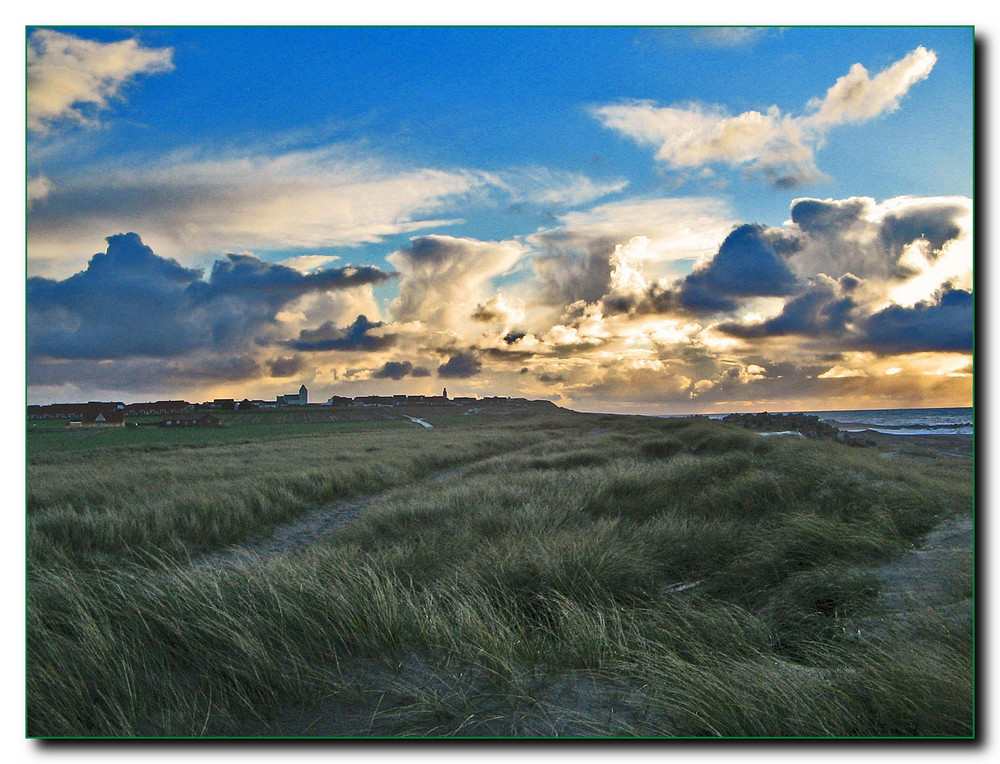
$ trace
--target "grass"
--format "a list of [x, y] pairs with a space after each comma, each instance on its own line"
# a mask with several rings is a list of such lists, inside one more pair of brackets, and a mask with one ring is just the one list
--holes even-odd
[[[41, 736], [402, 735], [847, 736], [970, 736], [972, 732], [972, 634], [948, 628], [857, 638], [854, 623], [878, 611], [878, 583], [865, 569], [911, 544], [945, 516], [967, 512], [973, 499], [961, 465], [875, 459], [870, 450], [788, 438], [762, 438], [717, 422], [580, 415], [501, 422], [364, 432], [141, 450], [117, 443], [78, 454], [54, 447], [29, 459], [28, 558], [28, 735]], [[347, 496], [379, 493], [358, 520], [299, 553], [202, 569], [184, 560], [323, 503]], [[966, 565], [955, 589], [968, 590]]]

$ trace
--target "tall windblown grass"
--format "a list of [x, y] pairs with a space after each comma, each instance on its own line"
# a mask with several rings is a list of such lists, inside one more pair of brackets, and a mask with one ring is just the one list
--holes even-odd
[[139, 562], [147, 552], [181, 559], [234, 542], [269, 525], [282, 522], [324, 502], [370, 494], [426, 477], [431, 473], [544, 439], [547, 435], [500, 427], [481, 432], [396, 431], [272, 440], [224, 445], [179, 446], [155, 452], [125, 448], [96, 449], [86, 454], [57, 452], [35, 456], [28, 465], [27, 526], [29, 565], [71, 561], [93, 565], [118, 564], [123, 553]]
[[[273, 472], [229, 480], [234, 463], [265, 456], [249, 444], [217, 456], [226, 466], [167, 459], [147, 465], [150, 497], [137, 494], [107, 461], [95, 460], [80, 501], [56, 468], [35, 472], [28, 549], [42, 550], [28, 573], [28, 732], [29, 736], [307, 734], [306, 727], [282, 726], [289, 708], [315, 708], [325, 734], [524, 734], [730, 736], [970, 735], [972, 728], [972, 636], [931, 630], [885, 637], [857, 637], [856, 619], [877, 612], [878, 584], [865, 568], [904, 548], [943, 516], [968, 510], [971, 488], [947, 471], [919, 470], [836, 444], [765, 438], [708, 421], [582, 418], [528, 431], [497, 426], [411, 441], [381, 434], [345, 446], [320, 441], [269, 449]], [[297, 511], [305, 504], [364, 490], [384, 490], [359, 519], [300, 554], [234, 563], [207, 570], [181, 564], [212, 511], [250, 515], [210, 533], [211, 545]], [[391, 452], [377, 475], [364, 463], [336, 461], [348, 450], [358, 459], [368, 446]], [[199, 482], [221, 493], [190, 509]], [[123, 538], [138, 539], [134, 556], [113, 551]], [[101, 469], [121, 494], [100, 495]], [[440, 480], [419, 480], [447, 466], [456, 470]], [[315, 478], [324, 463], [337, 478]], [[102, 565], [83, 565], [100, 552]], [[156, 527], [159, 512], [172, 518]]]

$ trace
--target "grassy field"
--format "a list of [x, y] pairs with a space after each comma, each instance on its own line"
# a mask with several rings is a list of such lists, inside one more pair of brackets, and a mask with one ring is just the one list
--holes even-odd
[[[705, 420], [537, 413], [514, 420], [441, 415], [428, 430], [406, 421], [244, 422], [220, 430], [175, 432], [141, 428], [87, 433], [28, 428], [27, 581], [28, 736], [671, 736], [960, 736], [973, 735], [973, 633], [945, 622], [905, 628], [879, 627], [878, 580], [870, 571], [947, 518], [972, 512], [972, 461], [941, 457], [880, 458], [878, 450], [757, 434]], [[360, 518], [301, 551], [207, 566], [196, 564], [200, 556], [341, 499], [374, 496]], [[972, 596], [972, 564], [955, 576], [956, 597]]]

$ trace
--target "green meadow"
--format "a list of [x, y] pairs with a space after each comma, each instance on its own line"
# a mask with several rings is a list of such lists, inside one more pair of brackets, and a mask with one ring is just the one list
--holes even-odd
[[[32, 737], [433, 736], [796, 737], [971, 737], [974, 733], [974, 635], [971, 626], [945, 618], [893, 619], [885, 613], [876, 568], [915, 546], [940, 523], [972, 514], [972, 461], [927, 454], [883, 456], [883, 450], [789, 437], [768, 437], [703, 418], [670, 419], [574, 414], [551, 409], [516, 418], [415, 413], [435, 426], [431, 430], [399, 419], [304, 419], [233, 412], [225, 429], [173, 431], [141, 427], [99, 431], [29, 424], [27, 436], [27, 735]], [[310, 543], [276, 553], [204, 561], [207, 556], [341, 502], [365, 500], [357, 519]], [[956, 602], [973, 597], [972, 558], [951, 570], [948, 585]]]

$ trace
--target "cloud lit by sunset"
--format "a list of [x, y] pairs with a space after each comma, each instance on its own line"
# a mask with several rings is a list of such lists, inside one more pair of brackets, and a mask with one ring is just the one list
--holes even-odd
[[644, 28], [101, 28], [29, 29], [27, 71], [27, 377], [29, 402], [274, 396], [305, 382], [314, 396], [440, 392], [544, 398], [578, 410], [653, 413], [969, 406], [973, 388], [972, 33], [970, 28], [794, 28], [719, 37], [688, 35], [682, 44]]

